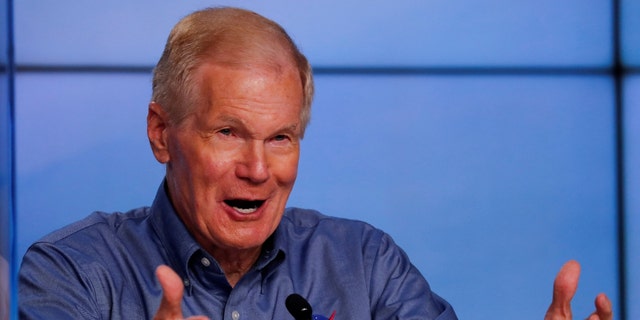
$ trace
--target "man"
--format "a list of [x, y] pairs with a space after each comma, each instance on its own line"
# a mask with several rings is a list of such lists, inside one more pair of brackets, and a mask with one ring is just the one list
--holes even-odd
[[[293, 319], [310, 319], [310, 310], [302, 301], [291, 303], [286, 299], [296, 292], [311, 302], [314, 314], [333, 319], [457, 319], [449, 304], [430, 290], [428, 283], [388, 235], [362, 222], [328, 217], [312, 210], [284, 209], [296, 178], [301, 140], [310, 117], [313, 83], [310, 66], [283, 29], [273, 22], [251, 12], [230, 8], [216, 8], [196, 12], [181, 20], [171, 32], [163, 54], [154, 71], [153, 98], [148, 110], [147, 131], [152, 150], [157, 160], [166, 165], [166, 176], [151, 207], [113, 214], [96, 213], [35, 243], [25, 255], [20, 272], [20, 314], [22, 318], [154, 319], [176, 319], [189, 316], [193, 319]], [[577, 284], [578, 266], [572, 261], [560, 273], [547, 319], [567, 319], [568, 304]], [[596, 319], [611, 319], [610, 305], [605, 296], [598, 297]]]

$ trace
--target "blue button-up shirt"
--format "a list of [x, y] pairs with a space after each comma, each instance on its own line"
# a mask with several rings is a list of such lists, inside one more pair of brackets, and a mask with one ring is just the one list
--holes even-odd
[[293, 292], [307, 298], [316, 314], [327, 317], [335, 311], [335, 320], [396, 319], [457, 319], [449, 304], [431, 291], [425, 279], [387, 234], [363, 222], [325, 216], [315, 211], [292, 208], [286, 210], [278, 228], [263, 246], [262, 254], [251, 270], [233, 287], [229, 285], [219, 265], [193, 238], [175, 212], [162, 185], [152, 206], [137, 209], [124, 213], [95, 213], [83, 220], [55, 232], [32, 245], [24, 257], [19, 275], [19, 307], [21, 319], [151, 319], [160, 304], [162, 290], [155, 276], [155, 268], [161, 264], [169, 265], [182, 277], [185, 287], [183, 302], [184, 316], [205, 315], [214, 320], [294, 319], [285, 308], [285, 300]]

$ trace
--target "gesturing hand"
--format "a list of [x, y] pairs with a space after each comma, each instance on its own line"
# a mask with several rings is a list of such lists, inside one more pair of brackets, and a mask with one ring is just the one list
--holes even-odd
[[[571, 301], [577, 289], [580, 273], [580, 266], [578, 262], [571, 260], [566, 263], [558, 273], [554, 282], [552, 302], [545, 316], [544, 320], [572, 320]], [[600, 293], [595, 300], [595, 305], [596, 309], [586, 320], [613, 320], [613, 315], [611, 303], [606, 294]]]
[[[165, 265], [160, 265], [156, 270], [156, 275], [162, 287], [163, 295], [160, 305], [153, 319], [156, 320], [170, 320], [183, 319], [183, 315], [181, 309], [181, 304], [184, 290], [184, 286], [181, 278], [169, 267]], [[186, 319], [190, 320], [208, 320], [208, 318], [204, 316], [194, 316]]]

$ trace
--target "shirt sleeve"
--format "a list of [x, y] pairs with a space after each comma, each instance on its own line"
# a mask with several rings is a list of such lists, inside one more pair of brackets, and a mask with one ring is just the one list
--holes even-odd
[[41, 242], [33, 245], [24, 256], [19, 273], [18, 291], [19, 297], [19, 319], [96, 319], [100, 318], [91, 283], [83, 274], [81, 263], [59, 248], [49, 243]]
[[383, 234], [379, 240], [369, 244], [368, 252], [372, 254], [371, 283], [370, 298], [372, 302], [372, 319], [383, 320], [393, 319], [400, 320], [423, 320], [427, 319], [448, 320], [457, 320], [457, 316], [450, 304], [433, 292], [428, 283], [416, 267], [412, 264], [404, 251], [396, 245], [389, 235]]

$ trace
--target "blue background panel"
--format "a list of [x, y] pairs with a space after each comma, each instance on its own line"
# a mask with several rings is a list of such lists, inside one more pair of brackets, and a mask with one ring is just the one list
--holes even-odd
[[300, 1], [295, 2], [283, 0], [261, 1], [250, 0], [220, 1], [159, 2], [150, 0], [96, 2], [23, 0], [16, 2], [16, 32], [17, 60], [18, 64], [105, 65], [153, 65], [159, 57], [170, 29], [179, 18], [196, 9], [214, 5], [229, 5], [245, 7], [263, 14], [281, 23], [299, 44], [314, 66], [540, 66], [563, 67], [571, 66], [606, 67], [612, 62], [612, 2], [608, 0], [535, 0], [429, 1], [409, 0], [364, 2], [353, 0]]
[[636, 0], [620, 0], [622, 10], [621, 11], [621, 45], [622, 49], [621, 51], [624, 64], [631, 67], [640, 68], [640, 32], [638, 32], [640, 29], [640, 1]]
[[12, 104], [10, 98], [12, 75], [10, 69], [11, 58], [10, 47], [9, 9], [8, 0], [0, 0], [0, 319], [9, 319], [11, 312], [11, 303], [15, 302], [12, 293], [12, 275], [14, 262], [12, 258], [13, 250], [13, 237], [14, 233], [13, 224], [13, 205], [12, 201], [13, 189], [13, 177], [11, 168], [13, 155], [12, 140], [12, 131], [13, 125], [11, 117]]
[[[613, 88], [609, 77], [445, 76], [340, 76], [318, 75], [313, 119], [303, 143], [298, 181], [289, 205], [319, 209], [328, 214], [364, 220], [389, 232], [405, 249], [436, 290], [454, 305], [461, 318], [491, 319], [498, 310], [503, 319], [541, 319], [551, 298], [551, 285], [556, 272], [567, 259], [577, 259], [583, 263], [582, 283], [574, 303], [577, 317], [592, 311], [592, 299], [601, 290], [617, 301]], [[18, 76], [18, 162], [19, 246], [21, 254], [29, 243], [53, 229], [90, 214], [94, 210], [124, 210], [150, 203], [164, 171], [153, 158], [145, 134], [145, 118], [150, 86], [149, 74], [49, 74], [29, 73]]]
[[42, 235], [87, 215], [94, 210], [121, 211], [149, 204], [163, 176], [164, 168], [153, 159], [146, 136], [146, 112], [150, 94], [150, 74], [123, 75], [119, 74], [102, 75], [88, 74], [43, 74], [31, 73], [18, 75], [16, 95], [21, 107], [17, 111], [17, 186], [19, 215], [18, 220], [19, 241], [18, 250], [21, 257], [28, 245]]
[[626, 206], [627, 211], [626, 222], [627, 251], [628, 262], [627, 266], [628, 274], [627, 282], [628, 286], [628, 295], [627, 299], [629, 308], [628, 319], [640, 319], [640, 304], [636, 303], [640, 300], [640, 260], [640, 168], [638, 165], [640, 162], [640, 75], [635, 75], [628, 78], [624, 86], [625, 92], [625, 133], [626, 141], [625, 145], [626, 155], [626, 181], [627, 185], [626, 196], [627, 201]]

